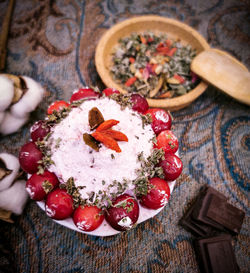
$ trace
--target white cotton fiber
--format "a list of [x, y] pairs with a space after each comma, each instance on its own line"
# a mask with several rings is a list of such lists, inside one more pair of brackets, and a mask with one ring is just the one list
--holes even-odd
[[0, 75], [0, 112], [2, 112], [6, 109], [8, 108], [12, 101], [12, 99], [14, 95], [14, 86], [12, 81], [3, 75]]
[[44, 90], [41, 85], [32, 79], [26, 76], [22, 76], [26, 84], [28, 89], [26, 92], [19, 101], [10, 108], [11, 113], [16, 117], [21, 118], [27, 116], [27, 113], [34, 111], [38, 105], [42, 100], [44, 92]]
[[12, 172], [7, 176], [6, 176], [1, 180], [0, 181], [0, 191], [6, 190], [6, 189], [10, 187], [14, 180], [17, 176], [20, 166], [18, 158], [11, 154], [5, 153], [0, 153], [0, 160], [1, 158], [4, 162], [6, 167], [10, 170], [12, 170]]
[[25, 186], [26, 182], [23, 180], [19, 180], [14, 183], [11, 187], [5, 190], [0, 192], [0, 208], [13, 212], [13, 213], [18, 215], [22, 214], [25, 204], [28, 198], [28, 194], [25, 188]]
[[5, 114], [5, 112], [0, 112], [0, 124], [1, 124], [4, 118]]
[[4, 135], [7, 135], [15, 132], [20, 128], [28, 121], [29, 115], [24, 116], [20, 118], [18, 118], [13, 115], [9, 112], [6, 112], [6, 113], [2, 122], [0, 125], [0, 133]]

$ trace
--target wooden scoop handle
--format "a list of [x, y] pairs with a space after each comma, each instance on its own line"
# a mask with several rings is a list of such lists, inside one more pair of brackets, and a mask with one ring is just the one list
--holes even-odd
[[245, 104], [250, 105], [250, 74], [247, 68], [239, 61], [227, 53], [218, 49], [210, 49], [203, 51], [195, 57], [191, 64], [191, 70], [199, 76], [204, 80], [226, 93], [237, 100]]
[[14, 0], [9, 0], [7, 11], [2, 24], [2, 30], [0, 36], [0, 71], [3, 71], [5, 67], [5, 63], [7, 52], [7, 42], [9, 30], [9, 27], [13, 10], [14, 6]]

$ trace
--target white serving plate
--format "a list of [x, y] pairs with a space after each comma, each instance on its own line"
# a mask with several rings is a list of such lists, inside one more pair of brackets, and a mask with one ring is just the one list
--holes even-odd
[[[118, 231], [114, 229], [109, 225], [105, 219], [104, 220], [103, 222], [96, 230], [89, 232], [82, 231], [77, 228], [74, 223], [72, 218], [71, 217], [64, 220], [52, 220], [61, 225], [73, 230], [90, 235], [98, 236], [103, 237], [115, 235], [121, 232], [119, 231]], [[139, 220], [138, 218], [137, 224], [141, 223], [153, 217], [159, 213], [164, 207], [164, 206], [156, 210], [144, 208], [139, 204], [140, 211], [139, 216]], [[37, 203], [40, 208], [45, 211], [45, 202], [43, 201], [38, 201]], [[175, 183], [175, 181], [171, 182], [169, 182], [170, 192], [171, 193], [172, 193]]]

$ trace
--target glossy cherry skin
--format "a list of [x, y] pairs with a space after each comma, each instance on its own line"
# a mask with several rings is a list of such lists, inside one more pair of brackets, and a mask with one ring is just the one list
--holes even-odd
[[26, 189], [31, 199], [38, 201], [43, 200], [46, 196], [49, 193], [44, 191], [43, 185], [45, 185], [49, 186], [51, 192], [54, 188], [58, 186], [59, 182], [55, 174], [48, 171], [44, 171], [44, 173], [39, 175], [35, 173], [27, 180], [26, 185]]
[[[139, 215], [139, 206], [135, 198], [127, 194], [123, 194], [123, 195], [118, 196], [113, 202], [111, 207], [107, 209], [107, 211], [105, 215], [105, 217], [108, 223], [115, 229], [119, 231], [123, 231], [131, 229], [136, 222], [137, 222]], [[122, 206], [125, 204], [125, 207]]]
[[132, 104], [132, 108], [133, 110], [138, 112], [142, 114], [144, 114], [149, 108], [149, 106], [147, 100], [145, 98], [138, 94], [132, 94], [131, 97]]
[[41, 151], [37, 148], [36, 144], [32, 142], [28, 142], [22, 146], [19, 155], [19, 160], [21, 168], [26, 172], [32, 174], [38, 171], [39, 161], [42, 160], [43, 155]]
[[151, 126], [153, 130], [156, 135], [160, 134], [161, 132], [165, 130], [169, 130], [171, 127], [168, 123], [164, 123], [164, 122], [160, 120], [156, 120], [152, 122], [151, 125]]
[[104, 219], [104, 216], [101, 209], [95, 206], [89, 206], [85, 205], [87, 206], [79, 206], [74, 212], [73, 216], [73, 220], [78, 229], [82, 230], [83, 231], [92, 231], [98, 228], [102, 223]]
[[119, 94], [121, 93], [117, 90], [113, 88], [107, 88], [102, 91], [106, 96], [109, 96], [113, 94]]
[[163, 149], [165, 153], [165, 154], [169, 154], [169, 153], [173, 154], [178, 150], [179, 144], [177, 137], [173, 134], [173, 132], [169, 130], [164, 130], [166, 131], [162, 131], [157, 137], [156, 136], [157, 142], [155, 146], [155, 147], [159, 149]]
[[35, 122], [31, 128], [30, 130], [31, 136], [32, 141], [35, 142], [39, 140], [41, 141], [50, 131], [50, 128], [44, 120], [40, 120], [36, 122]]
[[80, 100], [84, 98], [96, 98], [100, 97], [100, 94], [94, 91], [93, 89], [89, 88], [84, 88], [80, 89], [76, 92], [72, 94], [70, 101], [71, 104], [72, 102]]
[[179, 157], [174, 154], [165, 154], [165, 160], [161, 161], [159, 165], [163, 168], [163, 171], [165, 176], [165, 180], [168, 181], [173, 181], [178, 178], [181, 173], [183, 168], [183, 164]]
[[148, 109], [146, 113], [144, 114], [150, 114], [152, 118], [152, 122], [151, 126], [157, 136], [160, 132], [161, 132], [165, 130], [170, 130], [172, 125], [172, 119], [170, 113], [162, 109], [158, 108], [151, 108], [153, 109]]
[[67, 101], [60, 100], [62, 101], [56, 101], [51, 104], [48, 108], [47, 113], [49, 115], [53, 114], [53, 111], [60, 111], [64, 108], [68, 108], [69, 107], [69, 103], [65, 102]]
[[66, 190], [64, 189], [57, 188], [48, 194], [47, 196], [45, 208], [46, 214], [50, 217], [57, 220], [62, 220], [67, 218], [70, 217], [73, 212], [74, 208], [73, 207], [73, 201], [72, 196], [68, 194]]
[[148, 181], [151, 186], [147, 195], [143, 195], [140, 197], [140, 201], [141, 205], [150, 209], [158, 209], [161, 207], [165, 206], [169, 199], [170, 195], [170, 189], [168, 183], [164, 180], [157, 177], [153, 178], [152, 178]]

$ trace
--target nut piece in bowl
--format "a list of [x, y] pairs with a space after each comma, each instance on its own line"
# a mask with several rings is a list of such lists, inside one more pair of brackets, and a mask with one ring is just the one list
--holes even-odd
[[[105, 85], [120, 90], [123, 94], [128, 92], [124, 85], [115, 80], [111, 72], [114, 65], [113, 56], [114, 52], [119, 45], [120, 40], [130, 36], [134, 33], [140, 34], [145, 33], [152, 33], [158, 37], [163, 34], [166, 34], [169, 40], [174, 41], [179, 41], [184, 46], [189, 46], [196, 51], [197, 54], [209, 48], [209, 46], [203, 37], [194, 29], [178, 21], [172, 19], [156, 16], [143, 16], [130, 19], [117, 24], [110, 29], [103, 35], [98, 44], [96, 49], [95, 60], [97, 70], [101, 78]], [[150, 107], [155, 107], [166, 108], [169, 110], [177, 110], [186, 107], [206, 90], [207, 86], [205, 82], [201, 81], [196, 87], [184, 95], [172, 98], [150, 98], [149, 95], [147, 99]], [[135, 80], [132, 76], [130, 82], [126, 85], [131, 85]], [[163, 50], [165, 45], [164, 44], [163, 48], [158, 48]], [[171, 54], [168, 52], [171, 56], [173, 52]]]

